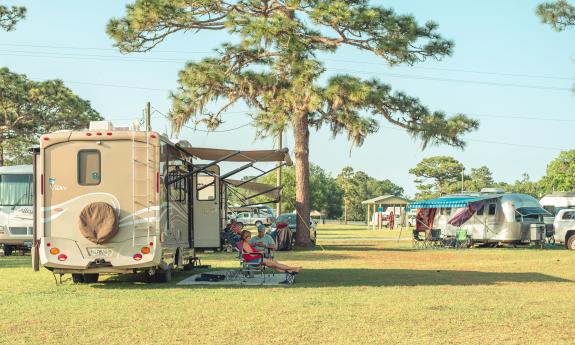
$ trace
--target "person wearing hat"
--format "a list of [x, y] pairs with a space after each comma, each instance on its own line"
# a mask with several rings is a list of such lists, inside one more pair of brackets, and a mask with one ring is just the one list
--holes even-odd
[[257, 236], [252, 238], [249, 243], [255, 247], [257, 251], [263, 252], [265, 253], [265, 257], [269, 257], [271, 251], [276, 249], [276, 245], [275, 242], [271, 236], [265, 233], [265, 225], [261, 224], [257, 227], [258, 232]]

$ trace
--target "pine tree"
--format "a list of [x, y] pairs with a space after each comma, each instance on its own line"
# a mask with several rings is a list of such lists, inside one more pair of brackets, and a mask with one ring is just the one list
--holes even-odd
[[[421, 140], [423, 146], [442, 143], [463, 148], [462, 135], [478, 127], [478, 122], [461, 115], [449, 118], [443, 113], [430, 111], [415, 98], [402, 93], [393, 93], [390, 86], [375, 79], [367, 80], [348, 75], [335, 75], [322, 85], [318, 80], [326, 71], [318, 53], [334, 53], [341, 47], [348, 46], [380, 57], [391, 65], [406, 64], [410, 65], [430, 59], [440, 59], [451, 54], [454, 43], [441, 37], [434, 22], [419, 25], [412, 16], [396, 14], [393, 10], [370, 5], [368, 0], [241, 0], [233, 1], [211, 0], [138, 0], [127, 6], [125, 17], [109, 21], [107, 31], [122, 52], [143, 52], [151, 50], [172, 34], [179, 32], [201, 32], [211, 30], [226, 30], [236, 42], [223, 44], [213, 57], [206, 58], [199, 62], [189, 62], [179, 74], [179, 87], [173, 94], [173, 107], [169, 115], [176, 133], [189, 120], [204, 122], [210, 128], [217, 128], [222, 122], [222, 114], [240, 100], [250, 108], [259, 137], [274, 136], [288, 125], [293, 130], [296, 171], [296, 209], [299, 214], [296, 238], [297, 246], [307, 246], [310, 242], [303, 219], [309, 219], [310, 208], [309, 143], [310, 130], [328, 126], [334, 136], [345, 133], [354, 146], [362, 144], [367, 135], [377, 132], [380, 118], [406, 130], [410, 135]], [[223, 100], [225, 104], [213, 113], [207, 107]]]

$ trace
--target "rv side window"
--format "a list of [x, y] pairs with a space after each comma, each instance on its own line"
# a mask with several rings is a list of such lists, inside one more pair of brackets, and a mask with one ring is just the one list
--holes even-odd
[[479, 216], [484, 214], [484, 205], [476, 212], [477, 216], [478, 214]]
[[496, 213], [496, 204], [489, 204], [488, 215], [495, 215]]
[[96, 185], [100, 184], [101, 178], [101, 161], [100, 152], [97, 150], [80, 150], [78, 153], [78, 183], [81, 185]]
[[562, 219], [565, 220], [571, 220], [575, 219], [575, 212], [565, 212], [563, 215]]
[[[169, 186], [169, 192], [170, 200], [177, 202], [182, 202], [182, 203], [187, 201], [187, 179], [182, 179], [176, 182]], [[176, 170], [169, 172], [170, 180], [175, 179], [183, 175], [183, 172]]]
[[215, 200], [216, 187], [215, 184], [215, 178], [216, 177], [201, 173], [197, 175], [197, 200], [202, 201], [206, 201]]

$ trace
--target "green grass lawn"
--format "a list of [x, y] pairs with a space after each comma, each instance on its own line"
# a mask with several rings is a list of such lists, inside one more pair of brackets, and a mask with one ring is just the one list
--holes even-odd
[[[97, 284], [75, 286], [66, 275], [62, 286], [56, 286], [52, 274], [46, 270], [36, 273], [31, 270], [29, 257], [0, 257], [0, 343], [15, 344], [363, 344], [573, 344], [575, 340], [575, 253], [559, 249], [529, 249], [412, 250], [409, 241], [396, 241], [399, 231], [367, 231], [365, 227], [322, 226], [318, 229], [319, 245], [316, 250], [277, 254], [280, 261], [305, 266], [294, 286], [278, 288], [260, 287], [176, 287], [176, 282], [187, 277], [191, 273], [178, 273], [173, 284], [142, 284], [134, 277], [110, 277]], [[216, 268], [237, 267], [234, 253], [200, 254], [203, 262]]]

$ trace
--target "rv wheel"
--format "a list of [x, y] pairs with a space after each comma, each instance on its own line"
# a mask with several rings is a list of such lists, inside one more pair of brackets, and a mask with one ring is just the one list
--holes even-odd
[[80, 283], [84, 283], [84, 275], [80, 274], [72, 274], [72, 277], [73, 283], [80, 284]]
[[5, 245], [4, 244], [3, 249], [4, 256], [11, 256], [13, 251], [13, 246], [9, 245]]
[[99, 278], [99, 274], [97, 273], [93, 274], [84, 274], [83, 277], [83, 282], [86, 283], [97, 283]]
[[567, 249], [571, 250], [575, 250], [575, 235], [571, 235], [573, 236], [570, 236], [566, 243], [566, 245]]
[[259, 227], [260, 224], [261, 226], [262, 222], [258, 220], [259, 221], [256, 221], [254, 225], [257, 227]]
[[168, 268], [164, 270], [157, 270], [154, 276], [156, 282], [161, 283], [166, 283], [171, 281], [172, 279], [172, 270], [171, 266], [168, 266]]

